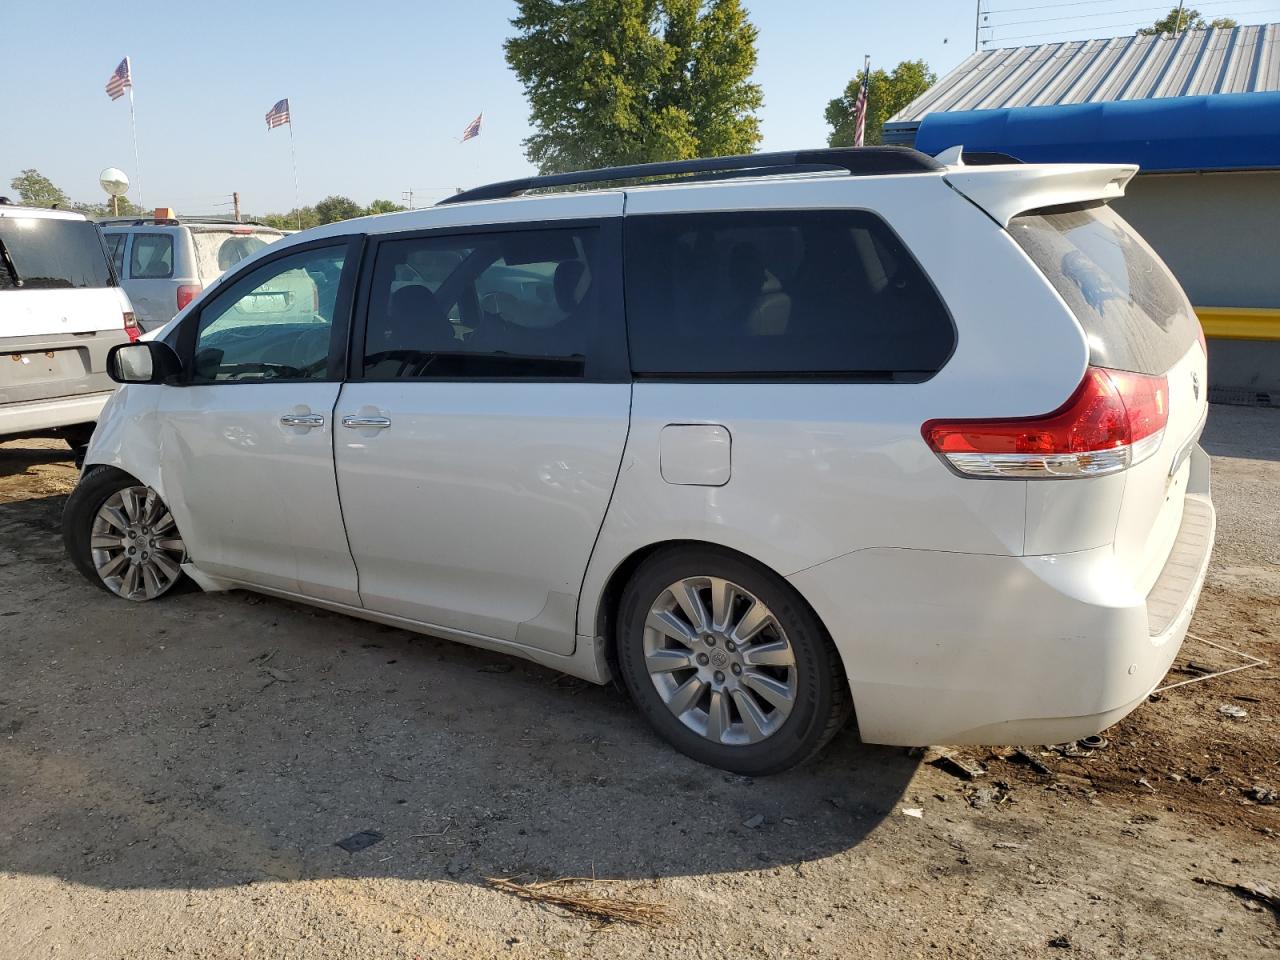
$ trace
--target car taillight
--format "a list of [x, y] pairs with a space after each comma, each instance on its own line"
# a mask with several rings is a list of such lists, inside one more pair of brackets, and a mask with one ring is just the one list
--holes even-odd
[[993, 478], [1038, 479], [1099, 476], [1120, 471], [1144, 460], [1158, 448], [1168, 419], [1168, 386], [1165, 378], [1089, 366], [1081, 384], [1062, 408], [1040, 417], [1005, 419], [930, 420], [921, 427], [925, 441], [957, 472], [967, 476]]
[[130, 342], [137, 342], [142, 335], [143, 331], [138, 322], [133, 312], [123, 312], [123, 326]]
[[198, 285], [188, 285], [184, 284], [177, 287], [176, 301], [177, 305], [177, 310], [180, 311], [188, 305], [202, 290], [202, 286]]

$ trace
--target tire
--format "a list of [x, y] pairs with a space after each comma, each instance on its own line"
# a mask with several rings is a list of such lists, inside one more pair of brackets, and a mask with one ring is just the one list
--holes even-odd
[[[636, 706], [658, 733], [680, 751], [703, 763], [743, 775], [760, 776], [784, 771], [816, 755], [848, 719], [853, 707], [837, 652], [820, 621], [795, 590], [780, 577], [734, 553], [712, 547], [666, 547], [643, 561], [628, 583], [620, 600], [616, 642], [621, 676]], [[696, 632], [693, 612], [706, 629]]]
[[64, 545], [73, 564], [89, 582], [114, 595], [133, 601], [155, 600], [169, 592], [185, 578], [179, 566], [186, 558], [185, 547], [168, 508], [154, 491], [123, 471], [107, 466], [95, 466], [86, 471], [64, 507], [62, 525]]

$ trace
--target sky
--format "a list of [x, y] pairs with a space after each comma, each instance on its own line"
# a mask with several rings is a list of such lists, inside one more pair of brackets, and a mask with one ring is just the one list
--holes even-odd
[[[429, 204], [458, 188], [533, 173], [520, 144], [530, 132], [522, 89], [504, 61], [502, 43], [512, 32], [513, 0], [364, 0], [360, 3], [325, 0], [221, 0], [204, 8], [177, 0], [115, 0], [109, 25], [102, 4], [71, 0], [5, 0], [0, 6], [0, 89], [7, 91], [0, 133], [0, 192], [20, 170], [35, 166], [77, 202], [105, 200], [97, 176], [107, 166], [122, 168], [131, 179], [130, 200], [191, 213], [230, 213], [231, 193], [238, 190], [247, 214], [287, 210], [295, 206], [289, 127], [267, 131], [263, 115], [281, 97], [291, 101], [300, 198], [304, 205], [336, 193], [365, 204], [413, 190], [415, 206]], [[762, 150], [825, 146], [824, 108], [871, 55], [873, 68], [922, 57], [940, 77], [974, 49], [975, 0], [744, 0], [759, 33], [756, 81], [763, 86]], [[983, 40], [994, 46], [1124, 34], [1158, 17], [1168, 0], [983, 0]], [[1208, 17], [1230, 15], [1245, 23], [1280, 21], [1280, 0], [1208, 0], [1195, 4]], [[108, 100], [104, 83], [126, 53], [132, 59], [139, 163], [135, 163], [128, 99]], [[458, 144], [462, 130], [483, 111], [481, 137]]]

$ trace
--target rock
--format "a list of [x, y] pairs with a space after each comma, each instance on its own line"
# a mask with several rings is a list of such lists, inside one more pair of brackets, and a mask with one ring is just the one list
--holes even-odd
[[761, 826], [765, 822], [765, 817], [761, 814], [757, 814], [750, 817], [741, 824], [748, 829], [755, 829]]
[[1223, 716], [1238, 719], [1243, 719], [1248, 716], [1248, 712], [1244, 709], [1233, 704], [1224, 704], [1218, 707], [1218, 713]]

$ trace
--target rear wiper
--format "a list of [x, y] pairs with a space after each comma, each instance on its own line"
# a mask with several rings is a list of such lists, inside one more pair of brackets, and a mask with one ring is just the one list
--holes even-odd
[[2, 260], [7, 268], [14, 286], [19, 288], [23, 286], [24, 282], [20, 276], [9, 252], [2, 239], [0, 239], [0, 260]]

